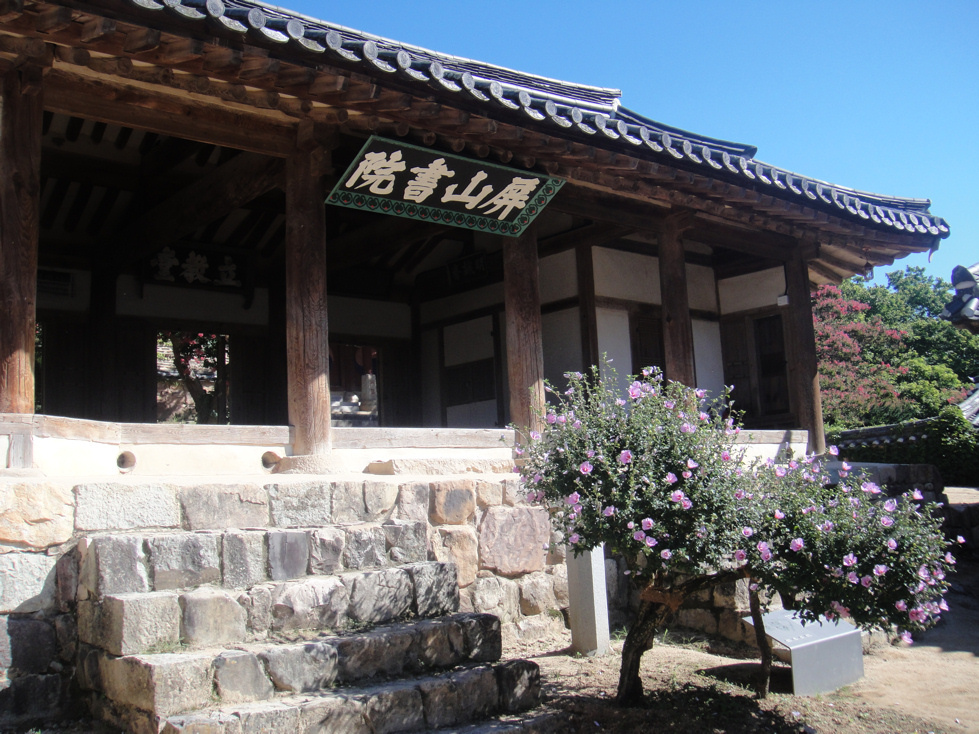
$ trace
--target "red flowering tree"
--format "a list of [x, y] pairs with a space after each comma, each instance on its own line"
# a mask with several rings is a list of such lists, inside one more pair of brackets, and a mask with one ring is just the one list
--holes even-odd
[[[769, 649], [763, 630], [758, 590], [778, 591], [798, 608], [803, 618], [846, 616], [864, 628], [922, 629], [942, 612], [945, 577], [955, 559], [948, 555], [936, 519], [919, 511], [913, 497], [881, 499], [879, 487], [844, 475], [838, 487], [830, 489], [815, 457], [746, 466], [734, 440], [739, 427], [704, 403], [705, 392], [665, 381], [651, 368], [632, 380], [626, 395], [617, 394], [615, 371], [605, 364], [602, 379], [596, 366], [588, 376], [571, 372], [566, 392], [551, 391], [554, 400], [542, 418], [543, 431], [531, 433], [529, 444], [520, 448], [520, 470], [530, 501], [543, 504], [575, 554], [604, 545], [625, 559], [643, 600], [623, 647], [617, 703], [635, 706], [644, 698], [639, 669], [642, 654], [651, 647], [656, 629], [667, 622], [685, 600], [698, 591], [741, 579], [750, 579], [753, 617], [762, 650]], [[767, 671], [764, 666], [758, 694], [767, 694]]]

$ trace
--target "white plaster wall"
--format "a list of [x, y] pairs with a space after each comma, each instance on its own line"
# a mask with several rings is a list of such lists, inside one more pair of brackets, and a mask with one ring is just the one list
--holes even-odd
[[409, 305], [401, 303], [394, 303], [347, 297], [330, 296], [327, 305], [330, 332], [369, 337], [411, 339], [411, 309]]
[[495, 400], [491, 400], [448, 407], [446, 411], [447, 426], [451, 428], [486, 428], [495, 427], [498, 421], [497, 410], [497, 404]]
[[691, 309], [714, 313], [718, 312], [716, 289], [713, 269], [709, 267], [687, 263], [685, 269], [687, 278], [688, 302]]
[[600, 355], [605, 354], [611, 362], [617, 373], [618, 385], [623, 394], [629, 385], [627, 377], [633, 370], [631, 351], [631, 342], [629, 326], [629, 316], [628, 311], [598, 308], [596, 312], [598, 344]]
[[486, 316], [480, 318], [444, 327], [443, 334], [444, 365], [448, 367], [494, 357], [493, 320], [491, 316]]
[[783, 267], [777, 267], [761, 271], [718, 281], [721, 314], [726, 314], [776, 305], [776, 298], [785, 293], [786, 287]]
[[710, 397], [719, 396], [723, 391], [724, 386], [723, 377], [723, 362], [721, 350], [720, 325], [716, 322], [700, 320], [692, 320], [697, 386], [708, 391]]
[[539, 266], [539, 277], [541, 302], [546, 303], [577, 296], [577, 270], [575, 253], [572, 249], [541, 259]]
[[544, 376], [555, 387], [564, 386], [565, 380], [563, 376], [565, 372], [582, 370], [581, 326], [578, 307], [542, 315], [542, 331]]
[[245, 297], [239, 293], [228, 293], [148, 284], [141, 286], [135, 276], [123, 275], [117, 279], [117, 311], [120, 316], [159, 317], [185, 320], [257, 325], [268, 324], [268, 289], [256, 288], [251, 308], [244, 309]]
[[503, 300], [503, 283], [498, 283], [473, 290], [420, 304], [420, 316], [422, 323], [428, 323], [479, 309], [502, 304]]
[[657, 258], [595, 246], [593, 254], [596, 296], [617, 298], [652, 304], [661, 304], [659, 265]]
[[441, 425], [440, 363], [438, 332], [434, 329], [421, 331], [420, 343], [421, 355], [422, 427], [436, 427]]

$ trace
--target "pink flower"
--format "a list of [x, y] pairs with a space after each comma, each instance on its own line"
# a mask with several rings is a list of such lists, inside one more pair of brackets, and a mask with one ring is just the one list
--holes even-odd
[[685, 422], [681, 424], [680, 429], [681, 433], [685, 433], [687, 434], [695, 432], [696, 428], [689, 423]]
[[950, 552], [946, 552], [944, 558], [945, 562], [951, 565], [956, 565], [956, 560]]
[[729, 461], [731, 457], [730, 458], [730, 454], [728, 450], [723, 450], [721, 453], [721, 457], [722, 461]]
[[881, 491], [879, 487], [875, 483], [871, 482], [865, 482], [861, 484], [862, 491], [872, 494], [879, 494]]
[[777, 521], [778, 520], [784, 519], [785, 515], [780, 510], [776, 509], [774, 512], [774, 517]]
[[703, 399], [706, 395], [706, 390], [699, 388], [695, 389], [695, 394], [698, 399]]
[[657, 545], [658, 541], [652, 536], [646, 536], [645, 541], [646, 545], [651, 548]]
[[745, 551], [741, 549], [737, 549], [734, 553], [734, 557], [736, 561], [742, 562], [746, 559], [747, 555]]
[[624, 406], [627, 402], [623, 399], [620, 398], [615, 400], [616, 405], [620, 406]]
[[546, 422], [551, 425], [555, 423], [557, 419], [555, 414], [553, 413], [548, 413], [546, 417]]
[[572, 425], [573, 429], [580, 429], [582, 424], [581, 424], [580, 420], [576, 419]]
[[852, 567], [857, 563], [857, 559], [853, 553], [849, 553], [844, 557], [843, 561], [843, 565], [847, 567]]
[[883, 527], [889, 527], [893, 526], [894, 522], [893, 518], [885, 515], [886, 516], [881, 517], [880, 522]]
[[749, 526], [745, 526], [742, 530], [743, 536], [747, 538], [753, 536], [754, 532], [753, 528]]
[[965, 538], [963, 536], [959, 535], [958, 535], [955, 541], [959, 544], [965, 544], [966, 542]]
[[616, 508], [613, 506], [608, 506], [603, 509], [603, 515], [606, 517], [610, 517], [616, 512]]
[[790, 550], [797, 552], [803, 549], [804, 545], [804, 542], [802, 538], [794, 538], [790, 543]]
[[618, 457], [618, 461], [622, 464], [626, 465], [631, 463], [633, 456], [630, 450], [626, 449], [621, 452]]
[[783, 477], [786, 475], [786, 471], [783, 467], [779, 466], [778, 465], [775, 469], [775, 475], [778, 477]]
[[593, 469], [592, 464], [586, 460], [581, 464], [579, 468], [580, 472], [584, 475], [588, 475]]
[[646, 535], [642, 530], [637, 530], [633, 535], [634, 539], [641, 542], [645, 539]]
[[665, 560], [669, 560], [672, 556], [672, 552], [668, 549], [663, 549], [660, 553], [661, 558]]
[[766, 548], [764, 551], [761, 551], [761, 557], [762, 561], [767, 562], [771, 560], [772, 556], [771, 551]]
[[540, 440], [541, 436], [541, 434], [537, 431], [531, 431], [530, 436], [531, 440]]
[[922, 493], [919, 489], [914, 489], [912, 493], [912, 498], [915, 500], [919, 500], [919, 501], [924, 499], [924, 497]]
[[707, 421], [709, 420], [709, 416], [708, 414], [704, 412], [700, 412], [698, 416], [701, 421]]
[[644, 518], [641, 523], [643, 530], [649, 530], [653, 528], [654, 522], [651, 518]]
[[692, 477], [692, 473], [688, 470], [684, 470], [681, 475], [686, 479], [688, 479]]
[[582, 511], [582, 506], [579, 504], [575, 504], [573, 507], [573, 511], [579, 515]]
[[855, 584], [859, 583], [859, 576], [854, 572], [852, 571], [847, 574], [847, 579], [850, 583]]
[[884, 509], [888, 512], [894, 512], [897, 508], [897, 501], [894, 499], [889, 499], [884, 502]]
[[736, 499], [742, 499], [746, 496], [743, 490], [739, 488], [739, 489], [736, 490], [734, 495]]
[[685, 497], [684, 498], [681, 502], [681, 505], [684, 510], [688, 510], [691, 509], [692, 505], [692, 501]]
[[901, 641], [909, 645], [913, 644], [913, 639], [911, 633], [906, 630], [900, 633], [900, 637]]
[[580, 502], [580, 496], [578, 492], [574, 492], [566, 498], [566, 504], [573, 506], [574, 505]]
[[887, 541], [887, 546], [889, 550], [894, 551], [897, 549], [898, 545], [897, 541], [890, 537]]
[[685, 495], [681, 490], [676, 490], [671, 493], [670, 500], [677, 503], [681, 503]]
[[866, 575], [860, 578], [860, 582], [865, 588], [869, 588], [872, 584], [872, 580], [871, 576]]
[[692, 470], [698, 468], [699, 464], [697, 462], [690, 458], [688, 458], [686, 464], [687, 468]]
[[664, 400], [664, 405], [667, 409], [672, 410], [675, 406], [675, 402], [670, 400], [666, 400], [665, 402]]
[[635, 525], [633, 521], [629, 521], [627, 524], [627, 528], [631, 530], [634, 529]]
[[673, 472], [668, 472], [666, 476], [665, 481], [669, 484], [675, 484], [678, 480], [677, 476]]
[[580, 535], [576, 533], [573, 533], [569, 538], [570, 543], [572, 544], [576, 544], [578, 543], [580, 539]]
[[887, 566], [883, 564], [878, 564], [874, 566], [873, 573], [877, 576], [882, 576], [886, 574], [888, 570]]
[[566, 416], [562, 415], [558, 415], [560, 416], [557, 416], [557, 423], [563, 425], [565, 424], [567, 420]]
[[829, 447], [828, 448], [828, 453], [834, 456], [837, 456], [839, 452], [838, 448], [834, 445]]
[[642, 395], [642, 386], [640, 382], [635, 381], [629, 386], [628, 391], [629, 397], [635, 400], [640, 398]]
[[853, 467], [844, 460], [842, 463], [841, 468], [844, 472], [845, 471], [849, 472], [852, 468]]

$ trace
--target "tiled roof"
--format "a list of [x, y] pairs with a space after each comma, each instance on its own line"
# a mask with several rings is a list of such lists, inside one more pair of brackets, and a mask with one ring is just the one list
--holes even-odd
[[403, 44], [251, 0], [92, 0], [93, 7], [129, 20], [135, 12], [150, 26], [154, 14], [206, 27], [208, 34], [238, 37], [254, 45], [280, 49], [278, 55], [300, 63], [325, 63], [383, 78], [408, 91], [437, 97], [446, 103], [493, 117], [539, 127], [552, 135], [590, 143], [628, 155], [668, 161], [673, 165], [765, 191], [776, 197], [828, 210], [872, 228], [945, 238], [950, 231], [944, 219], [929, 214], [929, 200], [881, 196], [810, 178], [755, 159], [756, 147], [710, 138], [658, 123], [620, 106], [620, 90], [594, 87], [550, 79]]

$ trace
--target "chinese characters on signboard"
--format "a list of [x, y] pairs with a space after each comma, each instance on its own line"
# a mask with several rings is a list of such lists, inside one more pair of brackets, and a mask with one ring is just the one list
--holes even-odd
[[561, 187], [563, 180], [460, 157], [374, 136], [370, 138], [328, 197], [327, 203], [421, 220], [441, 222], [474, 230], [517, 236], [528, 226]]

